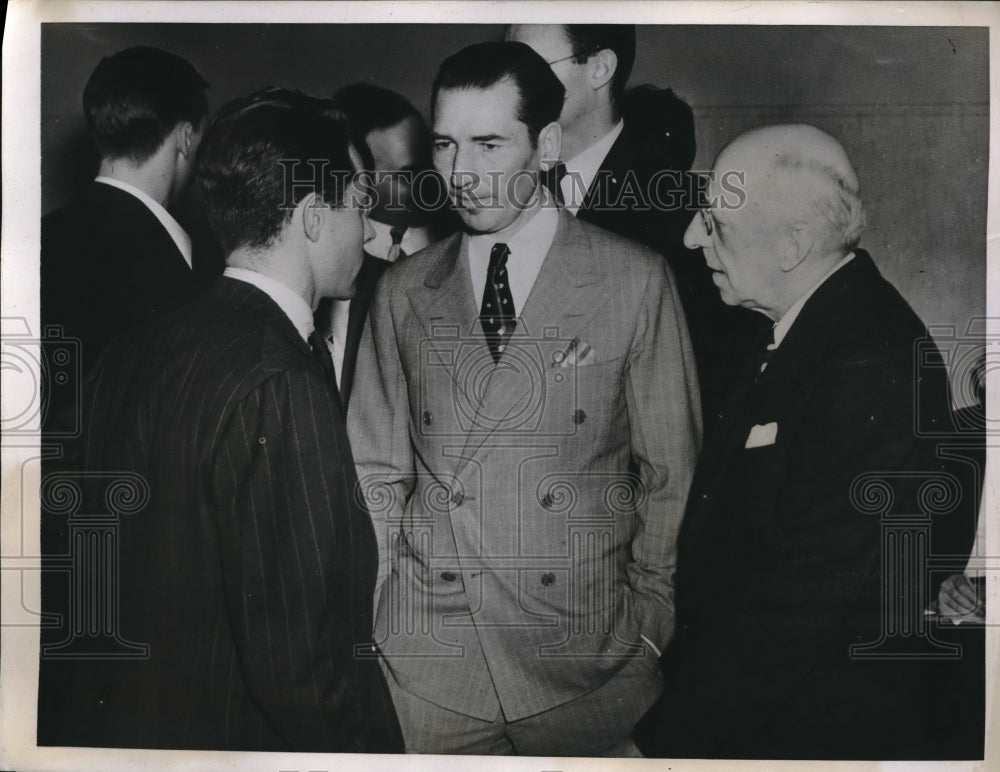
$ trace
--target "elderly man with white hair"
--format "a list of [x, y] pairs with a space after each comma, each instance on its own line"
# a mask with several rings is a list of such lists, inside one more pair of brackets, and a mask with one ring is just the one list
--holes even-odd
[[[702, 250], [724, 302], [764, 313], [773, 323], [773, 333], [750, 354], [725, 407], [706, 430], [706, 444], [696, 472], [680, 537], [677, 575], [677, 632], [662, 661], [665, 678], [663, 698], [640, 723], [636, 738], [645, 754], [676, 757], [814, 758], [942, 758], [953, 752], [937, 727], [938, 700], [953, 663], [925, 625], [923, 611], [935, 592], [929, 558], [967, 551], [975, 519], [956, 509], [955, 474], [916, 426], [948, 426], [950, 405], [946, 375], [926, 327], [858, 245], [865, 223], [857, 176], [837, 140], [805, 124], [752, 129], [729, 144], [717, 158], [706, 207], [687, 229], [685, 244]], [[926, 499], [927, 484], [949, 491], [931, 507]]]

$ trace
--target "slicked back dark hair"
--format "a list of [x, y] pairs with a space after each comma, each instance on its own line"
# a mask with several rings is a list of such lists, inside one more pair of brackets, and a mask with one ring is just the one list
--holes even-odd
[[342, 204], [345, 190], [356, 173], [350, 154], [351, 138], [347, 120], [330, 102], [287, 89], [268, 88], [229, 102], [210, 123], [199, 151], [198, 172], [209, 220], [227, 255], [239, 247], [259, 248], [271, 244], [290, 218], [295, 206], [310, 193], [317, 192], [332, 206]]
[[619, 105], [627, 82], [634, 64], [636, 48], [636, 34], [635, 25], [622, 24], [618, 25], [562, 25], [572, 49], [576, 63], [582, 63], [595, 54], [604, 49], [611, 49], [617, 55], [617, 67], [612, 83], [611, 95], [614, 104]]
[[179, 56], [156, 48], [139, 46], [127, 49], [102, 59], [91, 75], [83, 91], [83, 107], [90, 134], [101, 156], [105, 158], [125, 158], [140, 165], [155, 154], [171, 131], [180, 123], [187, 121], [198, 129], [209, 110], [206, 97], [207, 82], [189, 62]]
[[565, 96], [565, 89], [543, 58], [525, 44], [511, 41], [499, 42], [492, 41], [472, 45], [447, 58], [440, 67], [432, 87], [432, 104], [436, 105], [438, 92], [445, 90], [488, 89], [503, 81], [511, 81], [518, 90], [520, 97], [516, 112], [517, 119], [526, 124], [532, 144], [536, 144], [540, 131], [548, 124], [558, 120]]

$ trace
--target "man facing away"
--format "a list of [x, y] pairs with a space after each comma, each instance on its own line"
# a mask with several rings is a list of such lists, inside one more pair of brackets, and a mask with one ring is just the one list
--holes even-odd
[[655, 659], [672, 635], [674, 542], [701, 433], [697, 381], [683, 316], [669, 271], [659, 256], [640, 245], [588, 225], [555, 207], [538, 180], [544, 159], [558, 158], [563, 88], [542, 59], [522, 43], [485, 43], [468, 47], [444, 61], [433, 86], [434, 164], [448, 183], [464, 231], [392, 266], [379, 285], [359, 353], [358, 383], [349, 414], [349, 430], [361, 480], [386, 554], [388, 576], [377, 599], [376, 636], [409, 752], [553, 755], [632, 755], [631, 727], [661, 689]]
[[[683, 243], [683, 233], [690, 222], [697, 192], [696, 178], [688, 173], [695, 153], [694, 123], [690, 107], [668, 90], [625, 90], [636, 56], [636, 26], [615, 23], [611, 25], [511, 25], [506, 37], [528, 44], [546, 60], [567, 91], [560, 118], [563, 139], [559, 188], [568, 211], [586, 221], [651, 246], [663, 255], [675, 275], [697, 359], [703, 411], [706, 418], [716, 414], [732, 381], [732, 355], [749, 345], [761, 328], [758, 318], [739, 309], [727, 308], [718, 297], [704, 264], [692, 256]], [[653, 102], [655, 118], [637, 106], [647, 101]]]
[[222, 270], [208, 249], [200, 249], [168, 210], [180, 201], [191, 181], [208, 108], [205, 92], [208, 84], [189, 62], [174, 54], [151, 47], [133, 47], [102, 59], [88, 80], [82, 98], [89, 133], [101, 157], [98, 175], [75, 202], [43, 218], [41, 260], [41, 309], [43, 325], [62, 325], [64, 334], [81, 340], [82, 372], [88, 371], [108, 342], [118, 334], [132, 330], [155, 315], [179, 307], [207, 289]]
[[865, 223], [857, 177], [843, 148], [830, 136], [805, 124], [752, 129], [725, 147], [714, 164], [718, 179], [733, 172], [745, 181], [740, 193], [712, 183], [708, 206], [687, 230], [687, 245], [701, 248], [724, 302], [759, 311], [773, 323], [773, 331], [752, 350], [700, 458], [680, 538], [677, 580], [677, 634], [664, 656], [665, 695], [639, 726], [640, 747], [651, 756], [840, 759], [951, 758], [954, 752], [936, 706], [948, 687], [956, 653], [937, 641], [923, 614], [934, 595], [931, 562], [966, 556], [975, 527], [975, 513], [963, 513], [960, 486], [967, 477], [928, 437], [951, 425], [946, 372], [926, 327], [858, 245]]
[[[371, 236], [352, 178], [360, 164], [345, 121], [324, 115], [325, 104], [293, 92], [269, 90], [224, 107], [207, 131], [199, 173], [210, 220], [227, 252], [226, 273], [202, 299], [109, 346], [86, 386], [83, 435], [84, 515], [106, 511], [110, 500], [100, 495], [105, 475], [139, 475], [149, 503], [121, 519], [117, 529], [119, 636], [149, 649], [146, 658], [85, 661], [77, 666], [64, 719], [63, 744], [192, 749], [387, 752], [400, 749], [399, 730], [384, 681], [371, 651], [371, 600], [377, 568], [376, 542], [369, 517], [355, 495], [356, 479], [342, 413], [329, 377], [329, 356], [312, 334], [313, 312], [321, 297], [350, 298], [361, 262], [363, 238]], [[308, 162], [325, 173], [315, 184], [300, 182]]]

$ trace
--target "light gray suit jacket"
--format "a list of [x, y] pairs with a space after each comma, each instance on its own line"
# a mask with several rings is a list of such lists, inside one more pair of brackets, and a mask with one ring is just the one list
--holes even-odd
[[385, 581], [377, 595], [376, 639], [394, 676], [405, 689], [442, 707], [487, 720], [495, 719], [497, 696], [509, 721], [529, 716], [579, 697], [605, 683], [634, 656], [643, 656], [651, 669], [651, 690], [660, 691], [656, 658], [642, 638], [662, 650], [673, 634], [675, 543], [700, 442], [700, 410], [694, 361], [673, 278], [658, 253], [578, 220], [561, 211], [556, 235], [501, 361], [495, 367], [479, 323], [463, 235], [451, 237], [393, 265], [379, 285], [360, 348], [348, 427], [362, 486], [379, 536]]

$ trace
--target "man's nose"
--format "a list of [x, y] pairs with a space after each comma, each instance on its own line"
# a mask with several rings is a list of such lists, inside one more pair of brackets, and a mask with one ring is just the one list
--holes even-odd
[[684, 246], [690, 249], [703, 248], [710, 245], [710, 238], [706, 228], [702, 214], [698, 211], [690, 223], [684, 234], [683, 240]]
[[375, 231], [371, 223], [370, 218], [367, 212], [363, 212], [363, 243], [366, 244], [372, 241], [376, 235]]
[[469, 154], [459, 149], [454, 153], [450, 178], [452, 188], [456, 190], [463, 190], [474, 189], [478, 183], [478, 176], [471, 158]]

